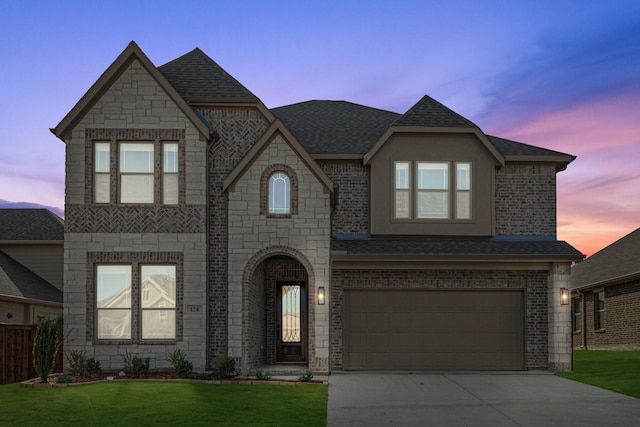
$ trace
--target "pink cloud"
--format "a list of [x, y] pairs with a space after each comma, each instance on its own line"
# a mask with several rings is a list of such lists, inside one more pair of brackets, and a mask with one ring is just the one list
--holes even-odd
[[577, 159], [564, 171], [558, 174], [558, 238], [567, 241], [587, 255], [591, 255], [640, 226], [640, 170], [636, 164], [640, 154], [640, 93], [629, 92], [612, 96], [536, 118], [517, 126], [495, 131], [500, 136], [576, 155]]

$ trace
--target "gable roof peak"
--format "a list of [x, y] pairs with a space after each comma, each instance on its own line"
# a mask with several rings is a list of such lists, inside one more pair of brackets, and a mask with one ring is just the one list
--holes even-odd
[[436, 100], [425, 94], [422, 98], [393, 123], [393, 126], [414, 126], [437, 127], [461, 127], [468, 128], [472, 127], [479, 128], [474, 123], [449, 108]]
[[228, 102], [254, 103], [259, 102], [259, 98], [232, 76], [197, 46], [191, 51], [157, 68], [182, 97], [188, 102], [201, 102], [205, 103]]

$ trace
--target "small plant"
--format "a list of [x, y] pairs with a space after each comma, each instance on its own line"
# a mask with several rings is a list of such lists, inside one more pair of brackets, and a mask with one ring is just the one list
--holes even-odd
[[92, 357], [86, 360], [84, 371], [84, 374], [91, 378], [96, 378], [102, 374], [102, 372], [101, 365], [99, 361]]
[[71, 373], [62, 373], [57, 376], [57, 383], [73, 383], [75, 378], [75, 375]]
[[182, 378], [186, 378], [190, 377], [193, 368], [193, 364], [186, 358], [186, 354], [180, 349], [177, 349], [170, 353], [167, 359], [173, 366], [175, 370], [178, 377]]
[[256, 378], [259, 380], [267, 381], [271, 379], [271, 373], [268, 371], [264, 371], [261, 369], [257, 369], [255, 373]]
[[34, 368], [42, 383], [46, 383], [48, 379], [48, 375], [53, 371], [56, 355], [61, 341], [62, 331], [62, 319], [58, 317], [51, 318], [39, 317], [37, 323], [36, 334], [35, 334], [33, 350], [33, 360]]
[[121, 355], [124, 365], [124, 372], [130, 375], [135, 378], [140, 378], [147, 377], [149, 374], [150, 357], [143, 358], [137, 354], [125, 352], [125, 354]]
[[74, 350], [70, 350], [65, 353], [68, 364], [68, 373], [75, 376], [81, 375], [85, 374], [87, 359], [86, 355], [86, 351]]
[[235, 376], [236, 374], [235, 360], [227, 356], [220, 356], [214, 361], [214, 365], [221, 379], [222, 378], [227, 378]]
[[304, 374], [299, 377], [298, 376], [298, 381], [303, 382], [308, 382], [312, 380], [314, 376], [312, 371], [311, 370], [307, 370]]
[[193, 379], [200, 380], [205, 380], [209, 379], [209, 374], [206, 372], [194, 372], [189, 376]]

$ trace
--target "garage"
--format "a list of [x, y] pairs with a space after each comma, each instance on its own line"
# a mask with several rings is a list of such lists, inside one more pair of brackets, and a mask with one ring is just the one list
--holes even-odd
[[524, 333], [524, 291], [518, 290], [344, 290], [343, 370], [525, 370]]

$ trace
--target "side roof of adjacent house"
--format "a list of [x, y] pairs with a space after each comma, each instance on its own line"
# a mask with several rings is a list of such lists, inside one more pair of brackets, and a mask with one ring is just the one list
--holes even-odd
[[584, 261], [572, 267], [571, 283], [572, 289], [586, 289], [594, 287], [616, 284], [640, 278], [640, 227], [634, 231], [589, 257]]
[[0, 243], [5, 242], [62, 242], [64, 239], [64, 221], [59, 217], [46, 209], [11, 209], [0, 209]]
[[62, 303], [63, 297], [62, 291], [7, 254], [2, 249], [2, 245], [62, 244], [64, 237], [64, 221], [47, 209], [0, 209], [0, 297], [18, 300], [26, 300]]

